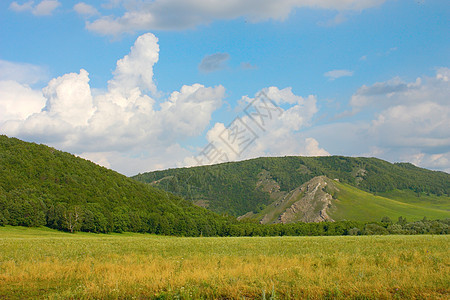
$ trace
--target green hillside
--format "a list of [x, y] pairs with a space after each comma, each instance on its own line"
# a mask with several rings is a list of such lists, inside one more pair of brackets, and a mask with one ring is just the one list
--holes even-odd
[[[397, 220], [401, 216], [409, 220], [420, 220], [425, 216], [429, 219], [444, 219], [450, 217], [450, 211], [434, 207], [428, 198], [423, 198], [415, 203], [409, 203], [400, 199], [396, 200], [381, 196], [377, 196], [362, 190], [356, 188], [348, 184], [336, 183], [338, 191], [333, 195], [337, 200], [333, 202], [336, 209], [330, 210], [330, 215], [335, 221], [346, 220], [362, 221], [364, 222], [377, 220], [382, 216], [387, 216], [393, 220]], [[450, 198], [442, 196], [442, 201], [450, 202]]]
[[[287, 194], [317, 176], [325, 176], [339, 181], [343, 188], [337, 199], [342, 201], [337, 205], [341, 211], [333, 212], [338, 219], [349, 219], [366, 220], [365, 212], [354, 212], [345, 208], [357, 204], [368, 209], [371, 220], [378, 220], [385, 215], [391, 216], [406, 215], [414, 219], [426, 217], [444, 216], [449, 217], [450, 174], [423, 169], [408, 163], [398, 163], [394, 164], [375, 158], [356, 158], [337, 156], [328, 157], [285, 157], [259, 158], [245, 161], [206, 166], [165, 170], [136, 175], [133, 178], [182, 196], [198, 205], [206, 207], [215, 212], [240, 216], [250, 212], [258, 214], [280, 197]], [[370, 205], [376, 205], [381, 200], [388, 201], [385, 208], [372, 211]], [[353, 192], [345, 191], [354, 186]]]
[[181, 198], [144, 184], [75, 156], [46, 146], [23, 142], [17, 139], [0, 136], [0, 225], [44, 226], [70, 231], [80, 230], [94, 232], [119, 232], [128, 231], [180, 235], [215, 235], [221, 232], [224, 220], [219, 216], [205, 209], [195, 206]]

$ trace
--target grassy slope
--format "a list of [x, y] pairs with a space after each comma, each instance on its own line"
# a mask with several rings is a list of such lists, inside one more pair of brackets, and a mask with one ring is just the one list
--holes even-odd
[[[384, 216], [388, 216], [393, 220], [397, 220], [399, 216], [406, 217], [408, 221], [422, 220], [425, 215], [429, 219], [442, 219], [450, 217], [450, 211], [440, 208], [442, 205], [437, 207], [430, 204], [431, 199], [420, 199], [423, 201], [407, 201], [408, 198], [402, 198], [403, 193], [399, 193], [399, 198], [407, 200], [401, 201], [391, 199], [381, 196], [377, 196], [361, 190], [347, 184], [335, 182], [335, 186], [340, 190], [333, 196], [338, 199], [334, 201], [336, 209], [331, 210], [330, 215], [334, 220], [376, 221], [380, 220]], [[439, 203], [449, 201], [440, 199]], [[392, 196], [392, 192], [387, 194]]]
[[409, 190], [394, 190], [392, 191], [379, 193], [379, 195], [388, 198], [396, 200], [402, 202], [413, 204], [419, 206], [426, 206], [426, 207], [438, 209], [450, 211], [450, 196], [437, 196], [432, 194], [420, 193], [418, 198], [418, 194], [413, 191]]
[[10, 299], [41, 298], [111, 299], [128, 298], [234, 299], [249, 298], [254, 299], [275, 296], [271, 299], [296, 299], [300, 298], [319, 299], [329, 298], [338, 299], [445, 299], [449, 292], [450, 253], [448, 236], [371, 236], [349, 237], [282, 237], [260, 238], [182, 238], [155, 236], [146, 234], [93, 234], [83, 233], [71, 234], [52, 231], [48, 229], [28, 229], [7, 226], [0, 229], [0, 298]]

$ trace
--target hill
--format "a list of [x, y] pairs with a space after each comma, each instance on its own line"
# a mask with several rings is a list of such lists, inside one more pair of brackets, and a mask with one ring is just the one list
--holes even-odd
[[195, 206], [179, 197], [136, 181], [68, 153], [62, 152], [46, 146], [29, 143], [1, 135], [0, 140], [0, 225], [45, 226], [61, 230], [74, 231], [78, 230], [94, 232], [121, 232], [125, 231], [144, 232], [172, 235], [214, 235], [219, 234], [225, 221], [223, 218], [205, 209]]
[[[299, 221], [307, 222], [347, 220], [372, 221], [379, 220], [384, 216], [395, 218], [407, 216], [411, 220], [421, 219], [425, 216], [429, 218], [448, 218], [450, 205], [450, 174], [420, 168], [408, 163], [391, 163], [375, 158], [357, 158], [337, 156], [327, 157], [283, 157], [261, 158], [238, 162], [233, 162], [216, 165], [174, 169], [138, 174], [133, 178], [182, 196], [199, 206], [205, 207], [213, 211], [257, 220], [263, 223], [273, 223], [280, 222], [287, 223]], [[315, 190], [313, 194], [307, 193], [309, 184], [311, 190]]]

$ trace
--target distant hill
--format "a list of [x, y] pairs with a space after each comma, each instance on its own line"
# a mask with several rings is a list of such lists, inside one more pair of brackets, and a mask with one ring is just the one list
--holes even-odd
[[129, 231], [176, 235], [215, 235], [219, 233], [224, 223], [223, 218], [205, 209], [198, 207], [179, 197], [139, 182], [75, 156], [46, 146], [29, 143], [1, 135], [0, 140], [0, 225], [45, 226], [69, 231], [114, 232]]
[[429, 218], [450, 218], [450, 174], [420, 168], [408, 163], [391, 163], [375, 158], [359, 158], [336, 156], [328, 157], [282, 157], [260, 158], [238, 162], [233, 162], [209, 166], [173, 169], [151, 172], [134, 176], [135, 179], [184, 197], [199, 206], [205, 207], [217, 213], [225, 213], [245, 219], [253, 219], [263, 223], [278, 223], [331, 221], [346, 220], [369, 221], [380, 220], [384, 215], [391, 218], [406, 217], [411, 221], [421, 219], [425, 216]]

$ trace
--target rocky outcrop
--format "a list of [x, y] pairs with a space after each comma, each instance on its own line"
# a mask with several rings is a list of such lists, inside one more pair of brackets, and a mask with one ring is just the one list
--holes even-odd
[[275, 201], [266, 208], [260, 222], [264, 224], [269, 223], [281, 223], [304, 222], [313, 222], [334, 221], [328, 214], [329, 209], [332, 207], [333, 197], [331, 193], [337, 190], [332, 180], [324, 176], [319, 176], [314, 178]]

